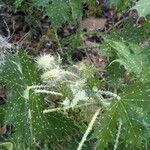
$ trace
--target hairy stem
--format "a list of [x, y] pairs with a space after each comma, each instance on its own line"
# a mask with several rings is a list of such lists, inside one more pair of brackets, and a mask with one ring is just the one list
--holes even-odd
[[114, 148], [114, 150], [116, 150], [118, 146], [119, 139], [121, 131], [122, 123], [122, 121], [119, 121], [118, 131], [116, 137]]
[[100, 94], [103, 94], [111, 96], [115, 98], [117, 98], [117, 100], [120, 100], [121, 99], [120, 96], [117, 95], [117, 94], [107, 91], [99, 91]]
[[83, 145], [87, 138], [87, 137], [91, 131], [94, 124], [100, 112], [100, 107], [95, 113], [93, 116], [91, 121], [85, 133], [82, 138], [81, 142], [80, 142], [78, 147], [77, 150], [81, 150]]
[[43, 111], [43, 113], [48, 113], [58, 111], [62, 111], [67, 110], [73, 108], [79, 108], [85, 106], [87, 106], [92, 104], [94, 103], [87, 103], [83, 104], [74, 106], [76, 107], [69, 106], [65, 108], [65, 107], [60, 108], [48, 109]]
[[46, 94], [50, 94], [60, 96], [64, 96], [62, 94], [57, 92], [44, 90], [35, 90], [35, 93], [41, 93]]

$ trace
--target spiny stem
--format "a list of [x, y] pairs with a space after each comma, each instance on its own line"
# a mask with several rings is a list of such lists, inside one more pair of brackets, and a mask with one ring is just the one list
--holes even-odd
[[62, 94], [57, 92], [44, 90], [35, 90], [35, 93], [42, 93], [55, 95], [60, 96], [64, 96]]
[[94, 103], [86, 103], [84, 104], [78, 105], [74, 107], [70, 106], [66, 107], [67, 108], [61, 107], [63, 108], [57, 108], [44, 110], [43, 113], [48, 113], [58, 111], [62, 111], [67, 110], [73, 108], [79, 108], [85, 106], [87, 106], [92, 104]]
[[32, 86], [28, 86], [27, 88], [28, 90], [32, 89], [45, 88], [49, 86], [39, 85], [34, 85]]
[[99, 91], [100, 94], [103, 94], [112, 96], [118, 99], [119, 101], [121, 98], [121, 97], [114, 93], [107, 91]]
[[88, 135], [92, 129], [93, 126], [100, 112], [100, 107], [95, 113], [93, 116], [91, 121], [85, 133], [82, 138], [81, 142], [80, 142], [78, 147], [77, 150], [81, 150], [83, 145], [86, 140]]
[[33, 86], [28, 86], [24, 92], [24, 97], [25, 99], [29, 99], [29, 91], [32, 89], [34, 89], [35, 93], [41, 93], [50, 94], [58, 96], [63, 96], [61, 93], [57, 92], [51, 91], [40, 89], [38, 88], [43, 88], [47, 86], [39, 85], [40, 86], [36, 85], [35, 85]]
[[119, 139], [121, 131], [122, 123], [122, 121], [119, 121], [118, 131], [116, 137], [114, 148], [114, 150], [116, 150], [118, 146]]
[[33, 89], [39, 89], [48, 88], [52, 88], [50, 86], [44, 85], [31, 85], [33, 86], [28, 86], [27, 88], [28, 90]]

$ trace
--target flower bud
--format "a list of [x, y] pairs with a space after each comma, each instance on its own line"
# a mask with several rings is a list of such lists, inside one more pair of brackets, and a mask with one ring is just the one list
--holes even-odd
[[55, 69], [48, 71], [44, 73], [41, 77], [42, 80], [46, 80], [57, 79], [60, 77], [60, 70], [58, 69]]

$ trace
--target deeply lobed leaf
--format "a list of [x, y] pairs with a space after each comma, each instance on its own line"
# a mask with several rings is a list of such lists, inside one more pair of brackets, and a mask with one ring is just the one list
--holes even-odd
[[[118, 123], [121, 121], [122, 122], [122, 126], [119, 137], [119, 143], [123, 142], [126, 146], [126, 148], [130, 148], [132, 144], [132, 149], [141, 148], [149, 142], [145, 139], [150, 137], [149, 132], [150, 128], [149, 124], [150, 124], [149, 114], [150, 116], [150, 85], [149, 78], [143, 82], [141, 82], [137, 81], [137, 82], [128, 86], [120, 96], [120, 99], [117, 100], [113, 102], [112, 103], [108, 109], [103, 115], [99, 121], [99, 124], [96, 131], [95, 132], [95, 136], [96, 134], [98, 139], [97, 146], [98, 148], [102, 150], [106, 147], [111, 143], [115, 143], [116, 136]], [[144, 72], [141, 74], [145, 74]]]
[[71, 133], [75, 132], [77, 128], [71, 120], [67, 118], [62, 114], [54, 113], [47, 115], [43, 114], [44, 106], [45, 105], [42, 97], [34, 92], [34, 89], [27, 89], [31, 86], [40, 84], [40, 82], [37, 71], [33, 64], [31, 64], [26, 55], [20, 50], [17, 54], [14, 55], [10, 54], [5, 57], [6, 61], [3, 67], [2, 76], [3, 82], [6, 86], [7, 90], [9, 91], [9, 95], [7, 98], [5, 113], [6, 113], [5, 118], [5, 124], [12, 124], [14, 127], [15, 137], [20, 145], [26, 145], [30, 146], [36, 144], [35, 142], [46, 138], [51, 140], [51, 142], [57, 144], [60, 138], [68, 137]]

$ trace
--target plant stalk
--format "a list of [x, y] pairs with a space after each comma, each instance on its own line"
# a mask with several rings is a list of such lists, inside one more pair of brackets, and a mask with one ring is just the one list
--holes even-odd
[[100, 107], [95, 113], [93, 116], [91, 121], [85, 133], [82, 138], [81, 142], [80, 142], [78, 147], [77, 150], [81, 150], [83, 146], [85, 141], [86, 141], [87, 137], [91, 131], [94, 124], [100, 112]]

